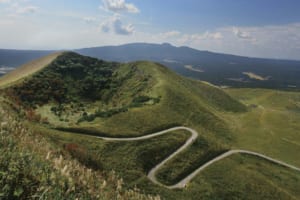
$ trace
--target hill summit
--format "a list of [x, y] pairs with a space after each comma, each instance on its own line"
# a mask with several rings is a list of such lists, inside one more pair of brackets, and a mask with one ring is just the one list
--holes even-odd
[[[220, 120], [213, 112], [222, 111], [237, 112], [246, 110], [245, 106], [235, 100], [218, 88], [203, 82], [186, 79], [174, 73], [162, 65], [150, 62], [142, 61], [123, 64], [115, 62], [108, 62], [70, 52], [65, 52], [53, 59], [51, 63], [33, 73], [6, 89], [7, 94], [26, 110], [32, 110], [48, 123], [55, 127], [84, 129], [115, 134], [122, 127], [125, 132], [132, 134], [141, 134], [156, 128], [169, 126], [175, 124], [186, 124], [186, 116], [192, 117], [191, 123], [199, 123], [209, 128], [214, 128], [210, 123], [218, 125]], [[117, 121], [119, 128], [112, 130], [112, 123]]]

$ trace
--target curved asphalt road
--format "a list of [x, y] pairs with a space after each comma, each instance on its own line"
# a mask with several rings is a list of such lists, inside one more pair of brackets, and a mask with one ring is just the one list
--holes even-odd
[[152, 168], [148, 174], [148, 178], [154, 183], [170, 189], [183, 188], [199, 173], [206, 168], [218, 161], [237, 153], [241, 154], [245, 154], [252, 155], [257, 157], [262, 158], [276, 164], [295, 170], [300, 172], [300, 168], [294, 166], [272, 158], [262, 154], [250, 151], [244, 150], [230, 150], [220, 155], [204, 164], [197, 169], [186, 177], [175, 184], [170, 186], [165, 185], [161, 183], [157, 180], [155, 176], [157, 171], [167, 162], [178, 154], [184, 150], [194, 142], [198, 136], [198, 132], [190, 128], [186, 127], [175, 127], [166, 130], [144, 136], [127, 138], [117, 138], [103, 137], [95, 136], [98, 138], [109, 141], [133, 141], [144, 140], [162, 135], [173, 131], [180, 130], [184, 130], [188, 131], [192, 134], [187, 141], [178, 149], [166, 158], [161, 162]]

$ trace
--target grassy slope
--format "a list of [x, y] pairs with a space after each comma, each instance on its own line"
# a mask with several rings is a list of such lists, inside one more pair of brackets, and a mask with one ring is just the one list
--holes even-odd
[[[243, 106], [231, 98], [223, 92], [219, 90], [200, 82], [197, 82], [185, 79], [168, 70], [164, 67], [148, 62], [140, 62], [138, 65], [138, 70], [150, 75], [155, 79], [154, 84], [148, 94], [152, 96], [161, 96], [160, 103], [153, 106], [145, 106], [141, 108], [136, 108], [132, 109], [127, 112], [116, 115], [108, 119], [98, 119], [91, 123], [80, 124], [86, 127], [96, 127], [104, 132], [112, 134], [126, 133], [128, 135], [138, 135], [169, 124], [180, 124], [198, 128], [205, 128], [209, 131], [214, 131], [216, 135], [224, 137], [223, 139], [230, 136], [224, 124], [214, 113], [215, 110], [225, 110], [229, 111], [244, 110]], [[130, 91], [131, 85], [138, 84], [138, 80], [132, 79], [125, 85]], [[216, 101], [212, 101], [216, 95], [220, 99]], [[232, 108], [237, 108], [236, 110]]]
[[0, 79], [0, 87], [6, 87], [13, 83], [23, 79], [23, 78], [27, 77], [36, 72], [42, 69], [52, 62], [54, 60], [60, 55], [61, 55], [61, 52], [57, 53], [54, 53], [49, 55], [33, 61], [23, 65], [15, 70], [7, 74]]
[[[155, 193], [157, 192], [168, 198], [173, 199], [189, 198], [194, 199], [197, 197], [205, 199], [212, 199], [210, 198], [223, 199], [225, 195], [229, 199], [258, 199], [262, 198], [267, 199], [294, 199], [299, 197], [299, 193], [295, 192], [300, 185], [300, 181], [298, 173], [267, 163], [261, 166], [262, 160], [257, 160], [254, 158], [245, 157], [242, 163], [239, 157], [235, 156], [219, 163], [216, 167], [211, 168], [209, 172], [216, 176], [206, 175], [206, 172], [195, 179], [191, 184], [188, 189], [180, 192], [171, 192], [157, 187], [150, 184], [146, 178], [140, 178], [134, 181], [143, 188], [147, 188], [146, 191]], [[206, 99], [202, 98], [198, 105], [202, 106], [205, 102], [210, 111], [211, 111], [226, 121], [231, 126], [234, 140], [230, 143], [234, 146], [241, 148], [259, 151], [293, 164], [297, 164], [297, 149], [292, 146], [288, 145], [290, 150], [286, 153], [280, 152], [281, 146], [275, 146], [278, 148], [269, 148], [276, 139], [272, 138], [263, 148], [258, 148], [258, 143], [263, 136], [252, 129], [264, 129], [256, 123], [251, 124], [246, 120], [244, 124], [248, 130], [247, 138], [240, 134], [244, 131], [235, 129], [235, 125], [241, 123], [243, 116], [246, 118], [251, 118], [252, 110], [246, 113], [229, 113], [222, 110], [214, 103], [207, 103]], [[204, 122], [198, 122], [192, 116], [183, 124], [195, 128], [203, 134], [205, 139], [209, 143], [209, 147], [205, 147], [200, 139], [188, 150], [166, 165], [166, 167], [160, 173], [162, 182], [172, 183], [182, 176], [198, 166], [206, 158], [204, 157], [215, 151], [221, 151], [228, 146], [224, 144], [224, 138], [221, 139], [222, 143], [219, 147], [214, 135], [208, 130], [198, 125]], [[117, 133], [119, 126], [113, 122], [121, 123], [124, 117], [123, 127], [127, 128], [128, 132], [134, 130], [136, 120], [141, 119], [139, 123], [143, 123], [145, 118], [151, 122], [157, 123], [152, 115], [143, 115], [143, 111], [150, 112], [153, 114], [153, 108], [142, 108], [146, 110], [139, 109], [118, 115], [104, 121], [99, 120], [103, 125], [115, 127]], [[164, 104], [162, 110], [168, 107], [183, 113], [183, 118], [187, 117], [184, 112], [186, 110], [193, 109], [188, 107], [190, 104], [181, 99], [182, 95], [176, 98], [171, 94], [171, 98], [165, 102], [173, 102], [170, 100], [179, 98], [182, 103], [183, 111], [178, 107], [178, 100], [175, 105]], [[166, 111], [157, 111], [156, 119], [180, 119], [175, 113], [171, 114], [167, 117], [162, 117], [159, 113], [166, 113]], [[269, 125], [275, 127], [281, 131], [280, 126], [285, 120], [284, 116], [279, 123]], [[118, 153], [114, 153], [106, 152], [105, 155], [112, 157], [117, 157]], [[183, 87], [173, 82], [168, 87], [180, 88]], [[151, 128], [137, 127], [136, 130], [143, 130], [147, 131]], [[237, 169], [228, 175], [225, 169], [232, 169]], [[125, 123], [126, 119], [133, 119], [133, 123], [127, 124]], [[115, 161], [116, 169], [123, 164]], [[201, 91], [194, 90], [195, 93], [201, 94]], [[231, 185], [224, 189], [223, 185]], [[278, 97], [284, 98], [284, 93]], [[131, 170], [125, 170], [129, 175]], [[129, 118], [132, 116], [138, 116], [135, 118]], [[120, 173], [125, 172], [121, 168]], [[166, 122], [171, 124], [171, 120]], [[274, 151], [278, 153], [268, 153]], [[248, 140], [256, 140], [254, 142]], [[192, 98], [194, 96], [188, 95]], [[108, 130], [113, 132], [112, 129]], [[287, 185], [283, 184], [284, 181]], [[201, 148], [203, 144], [204, 148]]]
[[225, 159], [221, 162], [219, 162], [209, 168], [196, 178], [194, 180], [191, 184], [189, 190], [204, 197], [202, 199], [250, 199], [295, 199], [293, 200], [299, 199], [300, 174], [282, 167], [276, 166], [264, 160], [255, 158], [251, 156], [234, 155], [234, 156]]
[[142, 194], [137, 190], [128, 190], [124, 189], [122, 180], [113, 172], [109, 169], [104, 172], [100, 170], [92, 170], [71, 157], [65, 149], [58, 148], [58, 144], [50, 141], [45, 137], [38, 134], [33, 134], [31, 126], [29, 131], [15, 114], [6, 103], [0, 95], [0, 97], [0, 157], [0, 200], [28, 199], [84, 199], [89, 200], [102, 198], [100, 199], [134, 199], [138, 200], [143, 199], [159, 199], [161, 198]]
[[[53, 142], [60, 148], [70, 143], [77, 144], [87, 149], [90, 154], [97, 157], [89, 157], [100, 164], [99, 168], [105, 170], [109, 170], [113, 169], [124, 178], [125, 183], [125, 187], [132, 188], [135, 184], [146, 193], [159, 194], [166, 199], [250, 199], [297, 199], [300, 195], [298, 189], [300, 185], [300, 174], [288, 169], [273, 164], [261, 159], [250, 156], [236, 155], [218, 162], [200, 174], [190, 183], [186, 189], [180, 190], [168, 190], [153, 184], [149, 180], [146, 176], [148, 169], [171, 152], [176, 147], [181, 145], [184, 141], [186, 137], [185, 132], [174, 132], [173, 134], [161, 136], [150, 140], [139, 142], [107, 142], [84, 136], [76, 135], [72, 133], [64, 133], [35, 126], [35, 129], [39, 131], [45, 136], [50, 137]], [[173, 172], [179, 162], [174, 162], [167, 165], [169, 171]], [[191, 151], [177, 160], [184, 159], [186, 155], [193, 156]], [[193, 161], [189, 160], [191, 165], [194, 165]], [[191, 149], [200, 151], [195, 148]]]
[[264, 153], [273, 157], [295, 165], [300, 166], [299, 152], [300, 152], [300, 111], [299, 107], [300, 97], [300, 92], [290, 92], [270, 90], [260, 89], [229, 89], [226, 91], [246, 104], [252, 105], [253, 108], [249, 110], [249, 112], [243, 114], [229, 115], [225, 114], [223, 117], [227, 119], [227, 123], [231, 126], [235, 133], [237, 139], [236, 144], [236, 148], [242, 148]]
[[[218, 152], [233, 147], [242, 147], [246, 149], [251, 147], [257, 150], [257, 144], [244, 141], [258, 140], [259, 135], [255, 135], [256, 139], [251, 139], [251, 128], [257, 128], [257, 124], [249, 124], [249, 120], [245, 120], [245, 129], [249, 129], [248, 137], [238, 134], [242, 130], [237, 128], [236, 123], [241, 123], [244, 119], [251, 115], [252, 111], [245, 113], [238, 113], [233, 111], [244, 111], [244, 107], [225, 93], [216, 88], [203, 83], [182, 78], [163, 67], [149, 62], [138, 62], [135, 76], [127, 80], [117, 92], [118, 95], [113, 97], [118, 105], [131, 99], [132, 92], [139, 83], [139, 75], [151, 75], [153, 78], [148, 86], [143, 90], [143, 94], [161, 97], [160, 102], [154, 105], [146, 105], [141, 107], [131, 108], [126, 112], [117, 114], [109, 118], [97, 118], [92, 122], [84, 122], [79, 124], [80, 128], [100, 130], [111, 135], [140, 135], [174, 124], [179, 124], [189, 126], [197, 130], [202, 135], [195, 144], [173, 160], [167, 166], [161, 173], [166, 182], [171, 182], [194, 169], [206, 159]], [[142, 165], [152, 159], [160, 160], [175, 147], [183, 143], [186, 136], [181, 133], [165, 136], [141, 143], [116, 143], [110, 144], [102, 141], [67, 133], [63, 133], [35, 125], [35, 130], [49, 136], [61, 147], [69, 143], [76, 143], [87, 149], [93, 164], [98, 163], [104, 169], [115, 169], [118, 173], [123, 175], [129, 187], [136, 184], [148, 192], [158, 193], [169, 199], [194, 199], [198, 198], [209, 199], [221, 199], [225, 195], [241, 199], [248, 199], [248, 192], [245, 185], [253, 185], [251, 192], [259, 189], [254, 185], [263, 185], [263, 192], [253, 192], [252, 197], [270, 199], [275, 199], [280, 196], [284, 199], [288, 199], [291, 195], [300, 196], [294, 191], [299, 185], [298, 174], [268, 163], [259, 169], [261, 160], [245, 157], [243, 166], [239, 157], [228, 158], [226, 162], [220, 161], [217, 166], [206, 171], [195, 179], [186, 190], [170, 191], [154, 185], [145, 177], [149, 166]], [[133, 65], [125, 63], [119, 70], [126, 71]], [[228, 175], [225, 169], [237, 169], [235, 173]], [[290, 184], [286, 185], [279, 184], [282, 178]], [[232, 187], [223, 187], [230, 184], [233, 177], [235, 181]], [[209, 172], [217, 169], [216, 175], [212, 177]], [[268, 154], [268, 150], [265, 146], [261, 152]], [[288, 176], [275, 173], [281, 170]], [[276, 154], [269, 154], [277, 158], [281, 158]], [[280, 180], [272, 178], [277, 175]], [[232, 96], [238, 96], [232, 91]], [[266, 182], [266, 177], [272, 181]], [[280, 192], [273, 191], [279, 188]], [[262, 173], [269, 171], [267, 175]], [[57, 121], [53, 120], [54, 126]], [[288, 191], [285, 193], [281, 190]]]

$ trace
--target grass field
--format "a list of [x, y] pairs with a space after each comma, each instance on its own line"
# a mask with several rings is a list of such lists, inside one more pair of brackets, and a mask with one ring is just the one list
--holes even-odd
[[[143, 141], [127, 142], [109, 142], [78, 134], [79, 132], [87, 134], [125, 137], [143, 135], [151, 133], [171, 127], [181, 125], [193, 128], [200, 134], [196, 142], [165, 165], [158, 173], [159, 180], [167, 184], [172, 184], [184, 177], [204, 163], [228, 149], [242, 149], [255, 151], [300, 167], [300, 160], [298, 155], [300, 138], [300, 93], [258, 89], [228, 89], [224, 92], [218, 88], [207, 83], [188, 79], [181, 77], [158, 64], [147, 62], [141, 62], [122, 64], [106, 63], [73, 54], [66, 54], [66, 60], [63, 56], [63, 63], [69, 59], [73, 62], [82, 61], [76, 69], [85, 69], [83, 63], [96, 63], [99, 67], [89, 69], [93, 72], [103, 68], [108, 69], [110, 65], [114, 66], [111, 77], [107, 76], [101, 77], [105, 79], [104, 83], [108, 83], [99, 99], [92, 101], [70, 86], [75, 76], [65, 78], [65, 72], [56, 71], [58, 80], [63, 86], [60, 91], [65, 91], [69, 100], [60, 104], [50, 99], [48, 95], [38, 96], [41, 100], [39, 104], [32, 107], [40, 119], [47, 119], [47, 123], [41, 124], [39, 120], [28, 120], [25, 125], [35, 133], [49, 139], [50, 143], [66, 155], [70, 155], [89, 168], [106, 171], [114, 170], [124, 179], [126, 188], [133, 188], [136, 184], [144, 193], [158, 194], [167, 199], [299, 199], [300, 178], [298, 173], [257, 158], [249, 156], [235, 155], [218, 162], [202, 172], [183, 190], [170, 190], [153, 184], [146, 176], [149, 170], [183, 144], [189, 135], [185, 132], [180, 131]], [[85, 111], [87, 117], [100, 108], [110, 111], [120, 107], [126, 107], [125, 111], [115, 113], [107, 117], [95, 117], [91, 120], [78, 121]], [[38, 86], [43, 85], [44, 77], [48, 77], [47, 73], [42, 73], [22, 85], [16, 85], [16, 91], [22, 91], [38, 81]], [[62, 105], [65, 109], [60, 116], [53, 114], [52, 107]], [[131, 107], [137, 97], [148, 100]], [[73, 115], [68, 114], [73, 110], [79, 110], [77, 114]], [[84, 82], [87, 86], [91, 85], [89, 80]], [[105, 101], [103, 97], [109, 97], [109, 101]], [[56, 94], [55, 90], [48, 94]], [[58, 127], [65, 131], [57, 131]], [[70, 70], [74, 70], [73, 63]], [[44, 101], [45, 96], [49, 98]]]
[[[86, 136], [46, 129], [35, 124], [35, 130], [47, 138], [59, 148], [66, 150], [65, 147], [71, 144], [76, 144], [87, 152], [83, 160], [79, 154], [73, 155], [84, 163], [88, 163], [98, 169], [106, 171], [115, 170], [124, 180], [126, 188], [132, 188], [136, 186], [142, 189], [144, 193], [157, 194], [166, 199], [271, 199], [298, 199], [299, 195], [300, 177], [300, 173], [294, 171], [286, 168], [275, 165], [267, 161], [250, 156], [242, 155], [234, 155], [221, 161], [216, 163], [201, 173], [183, 190], [171, 190], [155, 185], [146, 177], [148, 170], [178, 147], [183, 144], [187, 136], [184, 132], [180, 131], [141, 142], [108, 142], [98, 139], [98, 140]], [[169, 169], [162, 169], [158, 175], [164, 183], [172, 183], [182, 171], [182, 163], [188, 162], [185, 166], [192, 166], [199, 165], [196, 160], [198, 155], [200, 160], [205, 158], [199, 149], [195, 145], [188, 150], [171, 161], [165, 166]], [[199, 153], [192, 154], [196, 149]]]
[[228, 89], [227, 92], [252, 108], [246, 113], [231, 115], [225, 114], [224, 118], [234, 131], [236, 138], [236, 148], [241, 148], [261, 152], [289, 163], [300, 166], [299, 151], [300, 153], [300, 114], [299, 110], [300, 94], [299, 92], [291, 92], [260, 89]]
[[[215, 152], [221, 151], [230, 148], [238, 148], [256, 151], [284, 161], [293, 165], [299, 166], [299, 156], [298, 158], [299, 147], [296, 141], [300, 141], [299, 137], [299, 117], [298, 105], [300, 94], [295, 92], [288, 92], [271, 90], [249, 89], [230, 89], [226, 91], [234, 97], [240, 100], [248, 106], [248, 112], [240, 113], [225, 112], [218, 109], [214, 109], [214, 113], [216, 114], [228, 124], [232, 139], [227, 146], [222, 142], [219, 147], [214, 139], [209, 140], [209, 134], [207, 130], [202, 128], [198, 128], [199, 132], [204, 134], [206, 139], [201, 139], [187, 150], [168, 163], [158, 174], [159, 180], [167, 184], [174, 183], [185, 174], [192, 171], [210, 156], [211, 149]], [[182, 191], [170, 191], [154, 186], [146, 178], [139, 178], [133, 182], [148, 192], [161, 194], [169, 199], [191, 198], [192, 199], [210, 199], [295, 199], [299, 198], [299, 191], [296, 189], [300, 187], [299, 173], [289, 170], [250, 156], [243, 156], [237, 155], [226, 159], [211, 167], [195, 178], [188, 187], [188, 188]], [[208, 147], [202, 142], [208, 140]], [[125, 172], [121, 169], [121, 174]], [[229, 186], [224, 188], [224, 185]]]
[[[107, 142], [92, 140], [82, 136], [56, 132], [50, 134], [54, 139], [58, 139], [60, 144], [71, 142], [83, 144], [87, 148], [93, 146], [93, 150], [103, 157], [108, 166], [102, 165], [104, 169], [114, 169], [123, 176], [129, 187], [136, 185], [141, 188], [147, 193], [158, 194], [167, 199], [278, 199], [299, 199], [300, 177], [299, 173], [251, 156], [235, 155], [218, 162], [201, 173], [190, 183], [186, 189], [171, 191], [152, 184], [146, 177], [148, 168], [143, 168], [141, 164], [146, 162], [140, 156], [139, 151], [152, 156], [147, 157], [147, 162], [151, 161], [154, 156], [153, 152], [169, 152], [173, 151], [163, 151], [163, 149], [170, 150], [170, 146], [181, 146], [186, 136], [182, 133], [174, 133], [174, 136], [168, 135], [154, 139], [138, 144], [134, 142], [126, 143], [120, 142], [113, 144], [107, 144]], [[195, 144], [169, 162], [158, 174], [159, 180], [167, 184], [174, 183], [186, 173], [194, 169], [209, 158], [211, 150], [223, 150], [227, 148], [242, 148], [264, 153], [273, 157], [298, 166], [298, 160], [297, 137], [289, 138], [298, 134], [297, 121], [299, 114], [295, 105], [300, 97], [300, 93], [254, 89], [231, 89], [226, 91], [250, 107], [247, 113], [237, 113], [219, 112], [222, 117], [231, 128], [234, 140], [227, 146], [222, 143], [219, 147], [215, 140], [210, 141], [204, 129], [200, 129], [205, 136], [204, 138], [200, 137]], [[258, 116], [261, 116], [261, 106], [265, 107], [264, 121], [259, 122]], [[281, 132], [281, 125], [288, 128], [286, 132]], [[287, 116], [294, 122], [294, 126], [290, 126]], [[102, 145], [110, 145], [108, 152]], [[274, 131], [271, 138], [269, 130]], [[155, 161], [150, 163], [154, 165]]]

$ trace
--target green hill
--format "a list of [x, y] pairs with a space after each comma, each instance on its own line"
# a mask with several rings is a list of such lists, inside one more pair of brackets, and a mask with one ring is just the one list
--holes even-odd
[[219, 89], [202, 82], [189, 80], [181, 77], [172, 72], [165, 67], [158, 64], [147, 62], [139, 62], [123, 64], [103, 61], [73, 53], [64, 53], [42, 70], [22, 82], [7, 89], [7, 93], [27, 111], [33, 111], [51, 125], [61, 128], [86, 129], [90, 132], [100, 133], [135, 135], [144, 134], [160, 127], [164, 128], [176, 124], [199, 125], [216, 132], [225, 137], [230, 137], [227, 132], [225, 124], [213, 113], [217, 111], [238, 112], [246, 111], [246, 107]]
[[[34, 73], [18, 82], [12, 82], [11, 86], [2, 90], [3, 102], [16, 112], [23, 121], [23, 125], [38, 136], [44, 138], [60, 152], [67, 155], [93, 170], [107, 172], [114, 170], [125, 180], [124, 189], [131, 189], [137, 186], [145, 193], [158, 194], [162, 197], [168, 199], [297, 199], [300, 195], [297, 189], [300, 183], [300, 174], [293, 171], [251, 156], [237, 155], [224, 159], [197, 176], [184, 190], [170, 190], [152, 183], [147, 177], [149, 170], [185, 143], [189, 135], [182, 130], [146, 140], [125, 142], [117, 141], [106, 141], [88, 136], [93, 135], [112, 137], [132, 137], [144, 135], [176, 126], [186, 126], [194, 129], [200, 134], [195, 142], [189, 147], [167, 163], [157, 174], [160, 181], [166, 184], [172, 184], [189, 174], [208, 161], [230, 149], [249, 147], [262, 153], [270, 152], [255, 143], [247, 143], [248, 140], [257, 142], [260, 136], [256, 134], [254, 140], [251, 140], [251, 128], [261, 125], [251, 124], [247, 116], [251, 116], [257, 113], [253, 105], [238, 96], [243, 94], [230, 89], [226, 92], [210, 84], [181, 77], [160, 64], [144, 61], [125, 63], [107, 62], [93, 58], [82, 56], [71, 52], [67, 52], [60, 55], [50, 63]], [[283, 155], [272, 153], [271, 155], [284, 161], [289, 161], [297, 155], [286, 160]], [[280, 148], [280, 144], [274, 143], [267, 144]], [[245, 126], [248, 131], [246, 137], [243, 133]], [[238, 102], [235, 98], [240, 99], [243, 103]], [[283, 181], [289, 184], [282, 184]]]

